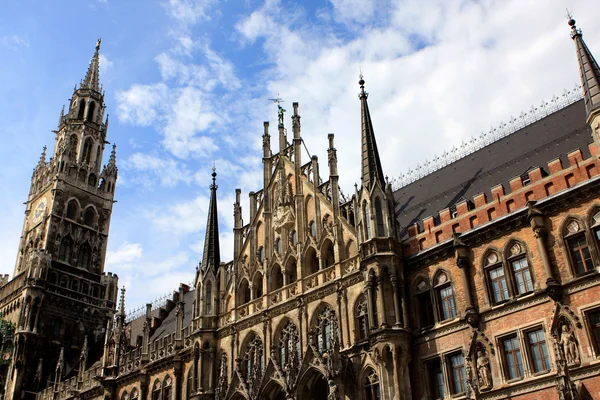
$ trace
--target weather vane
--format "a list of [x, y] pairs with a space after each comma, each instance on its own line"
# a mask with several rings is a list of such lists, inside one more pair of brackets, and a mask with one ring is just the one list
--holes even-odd
[[281, 105], [284, 101], [283, 99], [279, 97], [279, 92], [276, 98], [267, 99], [270, 101], [277, 104], [278, 110], [278, 120], [279, 126], [283, 127], [284, 121], [284, 114], [286, 111]]

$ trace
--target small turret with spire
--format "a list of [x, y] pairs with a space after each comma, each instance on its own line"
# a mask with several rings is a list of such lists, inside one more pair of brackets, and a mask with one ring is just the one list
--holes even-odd
[[81, 83], [80, 86], [81, 89], [88, 89], [93, 90], [97, 92], [102, 92], [101, 88], [99, 84], [99, 53], [101, 42], [101, 38], [99, 38], [96, 43], [95, 51], [89, 66], [88, 70], [84, 79]]
[[361, 130], [362, 152], [362, 162], [361, 166], [362, 178], [362, 183], [364, 188], [371, 190], [374, 184], [378, 182], [382, 188], [385, 187], [385, 183], [379, 155], [367, 100], [368, 94], [365, 90], [365, 81], [361, 72], [359, 79], [360, 90], [359, 97], [361, 103]]

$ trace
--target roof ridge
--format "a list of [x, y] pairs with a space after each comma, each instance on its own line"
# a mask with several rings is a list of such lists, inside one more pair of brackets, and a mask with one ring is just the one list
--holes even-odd
[[464, 158], [489, 145], [526, 127], [553, 113], [558, 111], [582, 99], [581, 85], [577, 84], [570, 90], [565, 89], [561, 97], [554, 95], [550, 101], [543, 100], [539, 107], [532, 106], [528, 112], [521, 112], [518, 118], [511, 117], [507, 123], [502, 122], [496, 127], [492, 126], [487, 133], [483, 132], [478, 136], [472, 136], [468, 142], [463, 141], [460, 146], [453, 145], [451, 151], [445, 151], [440, 157], [436, 157], [431, 161], [426, 160], [422, 165], [418, 164], [414, 169], [410, 169], [405, 173], [391, 180], [392, 188], [394, 192], [459, 160]]

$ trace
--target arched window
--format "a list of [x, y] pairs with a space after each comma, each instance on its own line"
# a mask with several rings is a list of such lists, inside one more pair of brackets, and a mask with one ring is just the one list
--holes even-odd
[[297, 278], [297, 262], [295, 258], [291, 257], [289, 257], [287, 263], [286, 262], [285, 272], [287, 279], [287, 284], [291, 283], [296, 282]]
[[588, 245], [584, 229], [582, 225], [579, 221], [573, 220], [566, 225], [565, 234], [565, 239], [574, 271], [576, 275], [584, 274], [595, 269], [594, 267], [589, 246]]
[[62, 275], [64, 276], [61, 276], [59, 285], [61, 286], [59, 287], [68, 288], [69, 286], [69, 280], [67, 276], [66, 275]]
[[534, 289], [533, 278], [527, 258], [524, 246], [516, 242], [511, 244], [507, 260], [510, 267], [514, 288], [515, 295], [520, 295], [532, 292]]
[[186, 384], [186, 399], [190, 399], [192, 394], [193, 381], [194, 377], [194, 370], [192, 366], [188, 371], [187, 375]]
[[172, 380], [170, 376], [168, 376], [163, 380], [162, 389], [162, 399], [160, 400], [171, 400], [172, 398]]
[[292, 245], [294, 246], [297, 245], [298, 242], [297, 233], [295, 230], [293, 230], [290, 235]]
[[368, 305], [366, 297], [362, 293], [357, 300], [355, 308], [355, 323], [356, 341], [362, 341], [368, 337]]
[[88, 207], [85, 212], [84, 215], [84, 224], [87, 226], [93, 227], [96, 218], [95, 217], [95, 212], [93, 208], [92, 207]]
[[456, 308], [452, 285], [445, 272], [440, 272], [435, 279], [435, 288], [439, 305], [438, 316], [439, 314], [439, 320], [442, 321], [455, 318], [456, 316]]
[[305, 260], [305, 273], [306, 275], [310, 275], [315, 273], [319, 271], [319, 261], [315, 250], [313, 247], [309, 247], [309, 248], [306, 253]]
[[211, 282], [207, 282], [206, 287], [205, 296], [206, 314], [208, 315], [212, 314], [212, 284]]
[[79, 101], [78, 118], [79, 119], [83, 119], [85, 111], [85, 101], [81, 100]]
[[90, 266], [91, 250], [90, 246], [87, 244], [83, 244], [80, 248], [79, 254], [77, 260], [77, 266], [80, 268], [89, 269]]
[[314, 221], [310, 221], [308, 226], [309, 232], [309, 233], [312, 237], [316, 237], [317, 233], [317, 230], [316, 225]]
[[89, 285], [87, 283], [83, 282], [81, 286], [81, 293], [86, 294], [84, 295], [89, 295]]
[[243, 278], [240, 284], [239, 288], [240, 304], [244, 304], [248, 303], [251, 299], [249, 284], [247, 279]]
[[369, 240], [371, 238], [370, 227], [370, 216], [368, 204], [365, 200], [363, 203], [362, 209], [363, 217], [363, 227], [365, 240]]
[[[86, 119], [88, 121], [93, 121], [94, 117], [95, 106], [95, 102], [91, 101], [89, 104], [87, 112]], [[162, 399], [165, 400], [167, 399]]]
[[377, 236], [381, 237], [385, 236], [385, 231], [384, 220], [381, 202], [379, 198], [376, 198], [375, 203], [376, 220], [377, 224]]
[[262, 376], [264, 368], [263, 348], [263, 344], [259, 337], [255, 334], [250, 334], [252, 335], [245, 348], [242, 361], [242, 374], [246, 380], [251, 380], [258, 382]]
[[151, 396], [152, 400], [161, 400], [161, 384], [159, 380], [157, 379], [154, 383]]
[[299, 334], [296, 325], [290, 321], [287, 321], [280, 333], [277, 346], [278, 350], [278, 359], [276, 360], [284, 371], [291, 371], [298, 372], [300, 365], [300, 358], [301, 354]]
[[72, 134], [70, 137], [69, 144], [70, 148], [69, 155], [72, 160], [71, 161], [75, 160], [78, 150], [78, 139], [76, 134]]
[[68, 237], [66, 237], [62, 239], [59, 253], [59, 260], [65, 262], [70, 263], [71, 257], [71, 253], [73, 244], [72, 240]]
[[139, 393], [137, 388], [134, 388], [132, 391], [131, 396], [131, 400], [137, 400], [139, 397]]
[[96, 181], [97, 183], [96, 175], [94, 174], [90, 174], [88, 178], [88, 185], [96, 187]]
[[82, 161], [84, 163], [89, 164], [91, 156], [93, 142], [91, 138], [88, 137], [85, 141], [83, 150]]
[[73, 279], [71, 282], [70, 290], [71, 289], [73, 291], [79, 291], [79, 281], [77, 279]]
[[327, 306], [322, 309], [318, 316], [314, 328], [315, 340], [319, 354], [329, 353], [335, 346], [339, 346], [338, 327], [337, 319], [335, 313], [331, 307]]
[[264, 262], [265, 258], [265, 251], [263, 246], [260, 246], [258, 250], [258, 258], [260, 262]]
[[125, 391], [121, 396], [121, 400], [130, 400], [130, 398], [129, 394]]
[[72, 220], [76, 220], [78, 211], [78, 205], [76, 201], [77, 200], [71, 200], [68, 204], [67, 206], [66, 217]]
[[275, 251], [278, 253], [276, 254], [281, 254], [282, 252], [282, 242], [280, 238], [277, 238], [275, 241]]
[[333, 246], [330, 240], [326, 240], [323, 245], [321, 253], [321, 256], [324, 262], [324, 267], [327, 268], [335, 264], [335, 259]]
[[258, 272], [254, 274], [253, 283], [254, 299], [261, 297], [263, 294], [262, 289], [263, 291], [263, 275], [259, 272]]
[[271, 286], [272, 284], [271, 290], [273, 291], [281, 288], [284, 284], [284, 278], [282, 273], [281, 268], [279, 265], [275, 264], [272, 268], [271, 273]]
[[497, 304], [505, 301], [510, 298], [508, 283], [503, 264], [497, 252], [489, 252], [485, 258], [485, 266], [486, 276], [488, 283], [490, 299], [493, 304]]
[[369, 370], [364, 382], [364, 391], [366, 400], [380, 400], [381, 398], [379, 380], [378, 376], [373, 369], [369, 369]]

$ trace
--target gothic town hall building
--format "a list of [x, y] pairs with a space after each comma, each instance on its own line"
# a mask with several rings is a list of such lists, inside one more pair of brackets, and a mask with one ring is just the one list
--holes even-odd
[[233, 261], [220, 261], [216, 172], [212, 176], [209, 210], [203, 256], [192, 287], [183, 284], [160, 308], [149, 305], [140, 318], [125, 318], [124, 290], [119, 294], [117, 275], [104, 271], [107, 238], [118, 171], [114, 145], [107, 165], [101, 166], [109, 126], [98, 74], [99, 42], [84, 80], [76, 87], [68, 110], [61, 114], [52, 156], [47, 162], [45, 149], [33, 174], [13, 279], [3, 278], [0, 293], [2, 359], [0, 363], [5, 399], [226, 400], [265, 400], [582, 399], [600, 399], [600, 69], [572, 19], [569, 23], [581, 74], [581, 90], [512, 121], [509, 133], [482, 137], [468, 156], [456, 156], [445, 166], [403, 182], [388, 182], [382, 169], [364, 79], [359, 81], [362, 142], [360, 185], [350, 197], [340, 191], [334, 134], [329, 134], [327, 166], [314, 157], [304, 161], [299, 104], [293, 104], [289, 139], [281, 110], [274, 141], [268, 122], [264, 122], [263, 146], [264, 186], [249, 195], [249, 222], [242, 219], [241, 189], [235, 190]]

